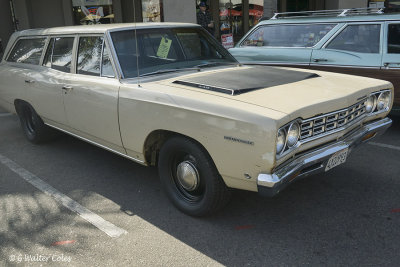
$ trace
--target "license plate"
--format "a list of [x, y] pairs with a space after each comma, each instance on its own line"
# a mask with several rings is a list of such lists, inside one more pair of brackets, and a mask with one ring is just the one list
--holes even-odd
[[345, 149], [337, 152], [333, 155], [331, 157], [328, 161], [327, 165], [326, 166], [325, 171], [327, 171], [339, 165], [344, 163], [346, 160], [348, 152], [348, 149]]

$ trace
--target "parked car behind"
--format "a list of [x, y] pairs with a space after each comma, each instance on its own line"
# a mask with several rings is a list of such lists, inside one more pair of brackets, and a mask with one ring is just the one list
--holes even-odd
[[395, 94], [393, 112], [400, 114], [400, 14], [385, 14], [379, 9], [353, 9], [349, 10], [340, 10], [308, 12], [277, 13], [272, 19], [262, 21], [242, 38], [235, 47], [229, 50], [233, 56], [242, 63], [248, 63], [291, 66], [356, 75], [387, 80], [394, 84]]
[[329, 170], [345, 162], [348, 155], [355, 147], [384, 132], [392, 123], [386, 116], [392, 107], [393, 86], [389, 82], [324, 72], [264, 66], [242, 66], [210, 35], [197, 24], [152, 23], [147, 24], [119, 24], [65, 27], [17, 32], [12, 35], [0, 67], [0, 105], [19, 116], [23, 132], [30, 142], [39, 143], [48, 140], [54, 130], [59, 130], [144, 165], [158, 167], [161, 185], [174, 205], [187, 214], [198, 216], [210, 214], [226, 204], [232, 188], [254, 191], [270, 196], [275, 195], [295, 180], [308, 175]]

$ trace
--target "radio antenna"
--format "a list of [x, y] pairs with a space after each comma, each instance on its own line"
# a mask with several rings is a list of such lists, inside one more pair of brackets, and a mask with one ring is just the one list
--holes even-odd
[[133, 2], [134, 6], [134, 34], [135, 40], [136, 52], [136, 56], [137, 74], [137, 84], [139, 88], [140, 86], [140, 79], [139, 62], [139, 52], [138, 48], [137, 31], [137, 27], [136, 22], [137, 24], [136, 17], [136, 1], [138, 0], [134, 0]]

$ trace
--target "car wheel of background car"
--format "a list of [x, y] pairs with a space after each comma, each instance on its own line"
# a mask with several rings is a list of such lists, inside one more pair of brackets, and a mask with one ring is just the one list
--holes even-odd
[[53, 138], [55, 130], [52, 129], [44, 124], [43, 120], [41, 119], [32, 106], [27, 103], [19, 103], [16, 107], [17, 113], [19, 117], [22, 129], [25, 135], [29, 141], [36, 144], [45, 142]]
[[164, 188], [169, 198], [178, 209], [191, 216], [205, 216], [211, 214], [226, 205], [230, 198], [230, 192], [218, 172], [213, 162], [207, 152], [199, 145], [193, 141], [183, 137], [175, 137], [168, 140], [161, 148], [158, 165], [159, 175]]

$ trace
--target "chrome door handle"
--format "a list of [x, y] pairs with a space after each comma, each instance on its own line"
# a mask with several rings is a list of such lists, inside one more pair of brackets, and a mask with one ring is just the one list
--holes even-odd
[[25, 82], [25, 83], [29, 83], [30, 84], [36, 82], [33, 80], [26, 79]]
[[392, 65], [396, 65], [400, 66], [400, 62], [386, 62], [382, 64], [384, 65], [383, 66], [386, 68], [389, 68], [391, 64]]
[[68, 90], [67, 91], [74, 89], [72, 88], [74, 87], [65, 85], [61, 88], [64, 90]]
[[320, 58], [316, 58], [312, 60], [315, 62], [326, 62], [329, 60], [321, 58]]

